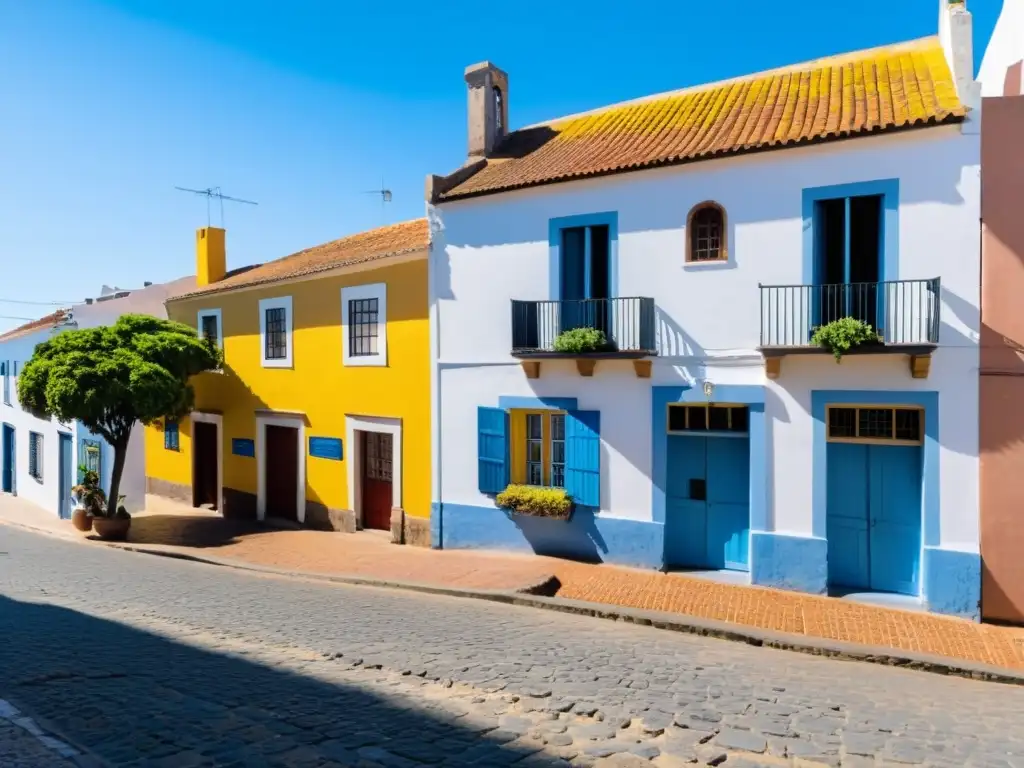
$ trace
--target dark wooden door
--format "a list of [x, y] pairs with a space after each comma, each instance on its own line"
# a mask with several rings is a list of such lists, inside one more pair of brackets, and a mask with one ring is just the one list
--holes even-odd
[[384, 433], [365, 432], [363, 442], [362, 471], [362, 506], [363, 528], [390, 530], [392, 502], [392, 470], [393, 466], [392, 435]]
[[197, 507], [207, 505], [216, 510], [218, 506], [218, 427], [211, 423], [193, 421], [194, 464], [193, 505]]
[[297, 465], [299, 445], [298, 430], [294, 428], [268, 425], [266, 429], [266, 516], [287, 520], [297, 521], [298, 470]]

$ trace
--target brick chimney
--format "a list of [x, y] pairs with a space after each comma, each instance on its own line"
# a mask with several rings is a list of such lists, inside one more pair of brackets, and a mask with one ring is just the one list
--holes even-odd
[[225, 230], [221, 228], [209, 227], [197, 229], [196, 236], [196, 270], [197, 286], [202, 287], [222, 280], [226, 273], [226, 263]]
[[468, 161], [472, 162], [490, 157], [501, 140], [507, 135], [508, 117], [508, 77], [506, 73], [488, 61], [469, 66], [464, 73], [468, 91]]

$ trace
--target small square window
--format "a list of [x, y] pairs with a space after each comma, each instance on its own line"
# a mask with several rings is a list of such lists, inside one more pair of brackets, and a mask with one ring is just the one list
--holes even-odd
[[747, 407], [743, 406], [730, 407], [730, 427], [731, 431], [744, 433], [749, 431], [749, 412]]
[[922, 438], [921, 419], [922, 411], [918, 409], [895, 409], [895, 437], [897, 440], [920, 441]]
[[829, 437], [834, 438], [852, 438], [856, 436], [856, 408], [847, 408], [833, 407], [828, 409], [828, 421]]
[[708, 416], [709, 422], [709, 430], [714, 431], [729, 431], [729, 409], [724, 407], [713, 406], [709, 408]]
[[891, 439], [893, 435], [893, 408], [863, 408], [858, 410], [858, 436], [862, 438], [870, 438]]

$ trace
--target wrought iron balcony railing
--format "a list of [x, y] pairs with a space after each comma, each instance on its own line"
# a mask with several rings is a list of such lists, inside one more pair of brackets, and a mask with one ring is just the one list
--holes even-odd
[[526, 301], [512, 300], [512, 354], [517, 356], [536, 355], [558, 355], [555, 349], [555, 340], [564, 331], [577, 328], [592, 328], [602, 331], [609, 342], [608, 349], [601, 354], [613, 356], [641, 357], [655, 354], [655, 306], [653, 298], [631, 297], [604, 299]]
[[838, 319], [851, 316], [870, 325], [878, 332], [881, 345], [900, 348], [936, 346], [938, 342], [940, 319], [940, 278], [933, 279], [818, 285], [761, 286], [761, 323], [760, 346], [764, 349], [813, 347], [811, 339], [816, 328]]

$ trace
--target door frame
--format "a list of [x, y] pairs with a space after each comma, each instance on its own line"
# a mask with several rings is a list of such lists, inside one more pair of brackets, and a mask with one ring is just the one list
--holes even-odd
[[[2, 459], [3, 463], [0, 467], [0, 483], [2, 483], [2, 477], [3, 471], [9, 464], [10, 470], [10, 491], [3, 491], [2, 484], [0, 484], [0, 491], [7, 492], [15, 496], [17, 495], [17, 431], [14, 425], [4, 421], [0, 427], [0, 452], [2, 452]], [[9, 446], [5, 446], [2, 441], [10, 434], [10, 441]]]
[[296, 429], [298, 434], [296, 457], [297, 467], [296, 516], [297, 522], [301, 524], [305, 522], [306, 491], [305, 440], [305, 416], [300, 414], [277, 412], [269, 412], [256, 415], [256, 441], [255, 450], [257, 462], [257, 520], [264, 521], [266, 516], [266, 469], [267, 463], [266, 452], [266, 426], [273, 426]]
[[403, 483], [402, 464], [402, 422], [400, 418], [346, 415], [346, 442], [350, 447], [346, 469], [350, 503], [356, 516], [358, 527], [363, 528], [362, 489], [362, 451], [357, 432], [374, 432], [390, 434], [392, 438], [392, 508], [401, 508]]
[[[58, 461], [57, 465], [58, 473], [58, 518], [63, 519], [70, 519], [72, 510], [71, 503], [71, 489], [75, 484], [74, 444], [71, 432], [57, 431], [58, 442]], [[66, 443], [68, 450], [68, 458], [66, 463], [64, 449]], [[65, 504], [68, 517], [64, 518]]]
[[[206, 423], [215, 425], [217, 437], [216, 447], [217, 465], [217, 497], [218, 513], [222, 515], [224, 510], [223, 475], [223, 415], [214, 413], [195, 411], [190, 414], [191, 423]], [[193, 492], [193, 504], [195, 497], [196, 466], [198, 455], [196, 448], [195, 431], [194, 426], [192, 430], [191, 461], [191, 480]]]

